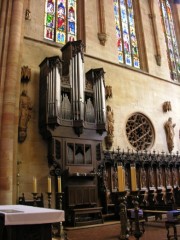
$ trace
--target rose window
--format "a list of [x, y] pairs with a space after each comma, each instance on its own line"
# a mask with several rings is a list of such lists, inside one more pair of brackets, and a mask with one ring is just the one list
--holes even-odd
[[126, 124], [126, 134], [129, 141], [133, 148], [134, 148], [139, 151], [140, 150], [149, 150], [152, 146], [154, 142], [154, 130], [152, 125], [149, 119], [144, 115], [140, 113], [134, 113], [134, 114], [130, 116]]

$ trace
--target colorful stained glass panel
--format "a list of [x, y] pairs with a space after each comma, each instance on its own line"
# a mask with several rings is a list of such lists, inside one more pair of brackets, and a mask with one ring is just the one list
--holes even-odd
[[160, 6], [162, 13], [162, 18], [163, 22], [164, 30], [167, 46], [167, 50], [169, 62], [170, 72], [171, 70], [171, 76], [173, 80], [179, 80], [180, 82], [180, 55], [178, 49], [175, 31], [172, 13], [171, 8], [171, 6], [168, 0], [160, 0]]
[[118, 51], [118, 59], [119, 63], [124, 63], [123, 51], [122, 42], [122, 37], [121, 28], [119, 20], [120, 19], [119, 10], [119, 2], [118, 0], [114, 0], [114, 14], [115, 18], [116, 32], [117, 45]]
[[116, 29], [117, 44], [118, 50], [118, 59], [119, 63], [124, 63], [127, 65], [132, 66], [138, 68], [140, 68], [140, 63], [139, 59], [138, 46], [136, 35], [134, 18], [134, 14], [132, 0], [115, 0], [113, 1], [114, 5], [114, 13]]
[[64, 0], [57, 0], [57, 7], [56, 20], [57, 18], [56, 23], [56, 42], [63, 44], [65, 44], [66, 40], [66, 1]]
[[76, 0], [70, 0], [68, 3], [68, 32], [67, 30], [68, 34], [68, 41], [72, 41], [76, 40], [77, 30], [76, 31], [77, 27], [77, 16], [76, 11], [77, 13], [76, 8]]
[[44, 37], [49, 40], [55, 41], [58, 43], [64, 44], [68, 41], [72, 41], [77, 40], [77, 4], [76, 0], [46, 0], [45, 9], [45, 20]]
[[46, 1], [45, 10], [45, 27], [44, 36], [45, 38], [50, 40], [54, 40], [54, 36], [55, 20], [55, 4], [54, 0], [48, 0]]

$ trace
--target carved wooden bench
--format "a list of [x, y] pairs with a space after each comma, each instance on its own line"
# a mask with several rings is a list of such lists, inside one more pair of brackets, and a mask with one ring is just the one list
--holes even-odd
[[[127, 215], [129, 220], [130, 226], [130, 234], [133, 235], [133, 233], [135, 230], [135, 228], [136, 222], [134, 209], [127, 209]], [[139, 209], [139, 218], [138, 220], [140, 229], [144, 234], [145, 230], [144, 225], [146, 220], [145, 219], [143, 215], [143, 210], [141, 209]]]
[[42, 192], [41, 194], [37, 196], [36, 201], [35, 201], [32, 199], [26, 199], [24, 193], [22, 193], [22, 197], [19, 197], [19, 204], [24, 205], [30, 206], [34, 206], [36, 205], [38, 207], [44, 207], [44, 202], [43, 196]]
[[[135, 232], [135, 227], [136, 223], [134, 218], [130, 218], [129, 220], [130, 224], [130, 234], [133, 235], [134, 230]], [[140, 218], [139, 221], [139, 225], [141, 229], [140, 229], [144, 234], [145, 230], [145, 226], [144, 228], [145, 220], [144, 218]], [[134, 224], [134, 228], [133, 226]]]
[[162, 219], [162, 214], [167, 214], [168, 211], [164, 210], [150, 210], [147, 209], [143, 210], [144, 217], [147, 222], [148, 220], [148, 216], [155, 216], [155, 220]]
[[102, 211], [102, 207], [94, 207], [90, 208], [76, 208], [72, 209], [72, 222], [73, 226], [79, 226], [95, 224], [103, 223]]
[[[168, 240], [173, 239], [178, 240], [180, 236], [180, 235], [177, 234], [177, 227], [180, 227], [180, 221], [167, 221], [166, 220], [165, 225], [167, 232], [167, 238]], [[173, 228], [173, 232], [171, 235], [170, 232], [170, 228]]]

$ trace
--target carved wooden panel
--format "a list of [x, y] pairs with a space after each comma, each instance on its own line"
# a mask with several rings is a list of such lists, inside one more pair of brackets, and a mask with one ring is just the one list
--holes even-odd
[[68, 189], [68, 203], [69, 207], [82, 206], [86, 206], [97, 205], [97, 197], [96, 186], [90, 186], [86, 185], [88, 186], [69, 186]]
[[81, 165], [92, 164], [92, 146], [89, 144], [78, 143], [68, 142], [66, 146], [66, 164], [69, 165]]

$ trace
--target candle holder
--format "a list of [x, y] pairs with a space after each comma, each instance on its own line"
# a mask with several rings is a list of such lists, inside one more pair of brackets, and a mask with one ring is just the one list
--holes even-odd
[[[61, 222], [57, 224], [53, 224], [53, 236], [56, 237], [60, 237], [61, 240], [67, 240], [67, 235], [64, 231], [63, 227], [62, 222]], [[56, 203], [57, 209], [62, 210], [62, 203], [64, 192], [57, 192], [56, 195]]]
[[62, 210], [62, 203], [64, 192], [57, 192], [56, 194], [57, 208], [57, 209]]
[[48, 198], [48, 208], [51, 208], [51, 203], [52, 193], [51, 192], [47, 192]]
[[127, 216], [126, 199], [126, 191], [122, 191], [124, 192], [117, 192], [117, 195], [119, 207], [119, 211], [121, 226], [120, 240], [128, 240], [129, 238], [129, 221]]
[[32, 193], [33, 197], [33, 206], [37, 207], [37, 197], [38, 193], [36, 192], [34, 192]]
[[134, 206], [134, 216], [135, 228], [133, 232], [133, 234], [136, 239], [137, 240], [139, 240], [140, 236], [141, 238], [144, 232], [144, 223], [141, 218], [142, 224], [142, 232], [140, 229], [140, 223], [139, 208], [139, 201], [138, 192], [139, 192], [137, 189], [136, 191], [132, 191], [131, 193]]
[[139, 195], [138, 197], [139, 193], [138, 195], [139, 191], [137, 190], [132, 190], [131, 192], [132, 200], [134, 203], [137, 202], [139, 203]]

